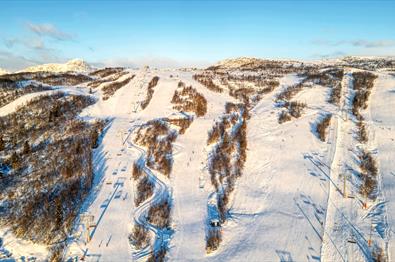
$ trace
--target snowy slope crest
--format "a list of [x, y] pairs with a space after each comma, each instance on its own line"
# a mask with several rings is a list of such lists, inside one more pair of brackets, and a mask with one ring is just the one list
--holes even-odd
[[9, 72], [7, 70], [0, 68], [0, 75], [8, 74]]
[[34, 66], [26, 68], [20, 71], [21, 72], [39, 72], [41, 71], [58, 73], [63, 72], [67, 72], [71, 71], [76, 72], [84, 72], [91, 71], [92, 67], [82, 59], [73, 59], [63, 64], [53, 63]]

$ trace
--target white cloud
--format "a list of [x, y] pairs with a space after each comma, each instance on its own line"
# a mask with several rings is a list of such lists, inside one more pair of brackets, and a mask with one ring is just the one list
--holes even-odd
[[4, 43], [7, 48], [12, 48], [17, 45], [21, 45], [25, 47], [30, 49], [43, 50], [53, 50], [50, 48], [46, 47], [45, 43], [44, 42], [41, 38], [33, 37], [29, 37], [25, 39], [17, 38], [8, 38], [4, 40]]
[[42, 24], [36, 24], [29, 22], [27, 24], [28, 29], [40, 36], [46, 36], [60, 41], [64, 41], [73, 40], [74, 38], [71, 34], [63, 32], [57, 28], [52, 24], [48, 23]]
[[41, 62], [36, 60], [23, 57], [25, 56], [16, 55], [10, 52], [0, 50], [0, 67], [12, 71], [23, 69], [23, 68], [35, 65], [40, 63]]
[[313, 40], [312, 43], [316, 45], [329, 46], [333, 46], [333, 47], [337, 46], [346, 45], [350, 45], [355, 47], [372, 48], [378, 48], [391, 47], [395, 46], [395, 40], [388, 39], [376, 40], [362, 40], [364, 39], [356, 40], [348, 40], [334, 41], [322, 39], [316, 39], [318, 40]]

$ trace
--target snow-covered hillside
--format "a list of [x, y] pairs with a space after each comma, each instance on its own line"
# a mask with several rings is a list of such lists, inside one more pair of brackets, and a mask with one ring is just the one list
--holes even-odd
[[[108, 120], [92, 152], [92, 184], [75, 214], [69, 227], [64, 226], [53, 238], [56, 242], [43, 242], [34, 237], [20, 237], [10, 228], [11, 222], [3, 219], [0, 229], [0, 258], [44, 261], [55, 254], [64, 261], [233, 261], [391, 261], [395, 255], [394, 221], [395, 131], [395, 77], [392, 60], [349, 58], [312, 63], [241, 58], [223, 61], [205, 70], [173, 70], [108, 68], [90, 73], [91, 80], [74, 85], [56, 86], [54, 90], [31, 90], [0, 107], [0, 120], [9, 121], [7, 116], [41, 94], [51, 95], [62, 91], [66, 100], [70, 96], [88, 96], [93, 102], [82, 108], [77, 119], [91, 123], [96, 119]], [[31, 71], [90, 71], [82, 61], [65, 66], [55, 65], [39, 67]], [[0, 146], [0, 184], [14, 172]], [[9, 193], [0, 197], [0, 214], [16, 199]], [[36, 139], [50, 143], [56, 136], [47, 133]], [[12, 149], [10, 135], [4, 139], [4, 151]], [[36, 142], [37, 150], [46, 144]], [[67, 121], [78, 121], [68, 116]]]
[[7, 70], [0, 68], [0, 75], [8, 74], [9, 72]]
[[59, 73], [64, 72], [87, 72], [91, 70], [92, 70], [91, 66], [87, 63], [81, 59], [73, 59], [63, 64], [59, 64], [55, 63], [32, 66], [19, 71], [20, 72], [42, 72], [40, 71], [47, 72]]

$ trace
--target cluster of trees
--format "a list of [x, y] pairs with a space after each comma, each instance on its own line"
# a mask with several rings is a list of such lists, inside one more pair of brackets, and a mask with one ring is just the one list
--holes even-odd
[[168, 127], [168, 123], [163, 119], [156, 119], [148, 122], [139, 128], [136, 136], [134, 141], [138, 144], [147, 148], [147, 166], [154, 169], [159, 171], [165, 175], [169, 176], [171, 172], [173, 162], [172, 157], [172, 142], [174, 142], [177, 136], [177, 132]]
[[158, 76], [154, 76], [148, 84], [147, 90], [147, 94], [145, 100], [141, 102], [141, 108], [144, 109], [148, 106], [152, 98], [154, 91], [154, 87], [158, 84], [159, 78]]
[[179, 82], [178, 86], [178, 90], [176, 90], [171, 101], [174, 105], [173, 108], [177, 110], [187, 112], [185, 111], [190, 111], [195, 113], [198, 117], [206, 115], [207, 109], [207, 102], [204, 96], [196, 91], [192, 86], [185, 86], [184, 82]]
[[212, 76], [205, 74], [195, 74], [193, 77], [193, 79], [197, 81], [208, 89], [214, 92], [221, 93], [223, 92], [223, 89], [218, 85], [213, 82], [212, 77]]
[[297, 118], [301, 116], [302, 111], [306, 106], [306, 104], [299, 102], [290, 102], [290, 100], [304, 88], [307, 83], [311, 83], [319, 85], [328, 86], [332, 88], [328, 101], [331, 103], [338, 104], [340, 100], [341, 94], [341, 83], [344, 74], [344, 70], [340, 68], [329, 68], [331, 69], [321, 71], [317, 69], [309, 69], [299, 75], [304, 78], [302, 81], [296, 84], [290, 86], [286, 88], [277, 96], [276, 101], [282, 106], [287, 109], [280, 112], [278, 122], [283, 123], [289, 121], [294, 117]]
[[289, 86], [286, 88], [280, 93], [278, 95], [276, 100], [279, 101], [288, 101], [291, 99], [304, 88], [303, 83], [304, 82]]
[[342, 89], [341, 81], [336, 83], [332, 86], [332, 89], [329, 97], [328, 102], [337, 105], [339, 105], [341, 97], [341, 93]]
[[[143, 166], [141, 166], [141, 162], [137, 161], [133, 163], [132, 175], [133, 179], [137, 182], [136, 189], [137, 190], [135, 198], [135, 205], [138, 206], [142, 204], [146, 200], [153, 195], [154, 189], [154, 185], [149, 179], [147, 175], [144, 171]], [[134, 245], [138, 250], [150, 244], [150, 235], [148, 230], [143, 225], [135, 224], [132, 232], [129, 236], [130, 243]]]
[[72, 224], [80, 206], [91, 187], [93, 179], [92, 158], [92, 150], [97, 144], [98, 137], [105, 124], [104, 122], [87, 123], [80, 120], [76, 117], [83, 108], [94, 103], [89, 98], [82, 96], [71, 96], [62, 93], [38, 97], [9, 115], [0, 118], [0, 128], [2, 132], [0, 154], [0, 161], [12, 168], [10, 173], [2, 176], [0, 186], [0, 209], [2, 213], [0, 217], [0, 224], [9, 226], [17, 237], [48, 244], [65, 238]]
[[191, 116], [187, 115], [183, 116], [179, 116], [178, 118], [167, 118], [165, 119], [167, 122], [176, 126], [179, 127], [178, 133], [180, 134], [184, 134], [193, 121], [195, 119]]
[[378, 181], [377, 180], [378, 170], [376, 160], [375, 160], [370, 152], [363, 150], [362, 151], [359, 157], [360, 163], [361, 174], [362, 182], [360, 189], [360, 193], [367, 198], [368, 197], [373, 200], [375, 200], [377, 196], [376, 192], [377, 186]]
[[150, 237], [149, 232], [145, 227], [138, 224], [135, 224], [133, 228], [133, 230], [130, 236], [129, 235], [129, 240], [137, 249], [141, 249], [146, 246], [149, 245], [150, 241]]
[[[365, 122], [360, 110], [368, 108], [368, 101], [371, 91], [374, 86], [374, 82], [377, 77], [375, 74], [365, 71], [355, 72], [352, 75], [354, 80], [353, 83], [353, 88], [356, 92], [352, 101], [352, 112], [357, 121], [357, 138], [359, 142], [364, 143], [368, 142], [368, 135]], [[371, 153], [363, 149], [362, 149], [359, 157], [361, 173], [360, 174], [361, 178], [360, 193], [367, 198], [375, 200], [377, 196], [376, 192], [378, 180], [377, 179], [378, 171], [377, 164]]]
[[214, 251], [218, 249], [220, 244], [222, 240], [222, 230], [220, 229], [215, 229], [213, 228], [208, 230], [206, 238], [206, 251], [209, 253]]
[[328, 102], [336, 105], [340, 105], [339, 104], [341, 98], [342, 84], [342, 80], [344, 76], [344, 69], [340, 68], [334, 68], [327, 71], [326, 72], [328, 76], [329, 74], [329, 81], [328, 85], [332, 87], [331, 92], [329, 97]]
[[[246, 105], [242, 104], [226, 103], [226, 112], [208, 133], [208, 145], [214, 144], [209, 155], [209, 171], [212, 185], [214, 186], [217, 196], [217, 207], [222, 224], [227, 219], [228, 207], [230, 196], [234, 189], [236, 179], [242, 175], [242, 171], [246, 159], [247, 139], [246, 133], [248, 116], [248, 109]], [[207, 251], [209, 252], [218, 247], [221, 238], [217, 236], [217, 243], [210, 235], [206, 238], [207, 242]]]
[[[177, 136], [177, 131], [170, 128], [168, 120], [164, 118], [152, 120], [140, 127], [134, 140], [138, 144], [147, 148], [147, 166], [160, 172], [169, 177], [172, 167], [172, 144]], [[150, 206], [148, 210], [147, 221], [159, 228], [164, 229], [169, 229], [171, 225], [171, 200], [167, 193], [161, 201]], [[138, 181], [137, 186], [137, 193], [135, 201], [136, 205], [139, 205], [153, 194], [154, 186], [145, 173], [143, 169], [139, 164], [137, 164], [142, 161], [134, 162], [132, 174], [133, 178]], [[149, 232], [141, 226], [136, 225], [130, 237], [131, 242], [138, 248], [141, 248], [150, 242]], [[161, 245], [159, 249], [152, 251], [148, 261], [164, 261], [167, 251], [166, 246]], [[162, 241], [160, 238], [158, 241]]]
[[23, 87], [22, 83], [21, 83], [17, 81], [0, 79], [0, 107], [1, 107], [9, 103], [26, 94], [43, 91], [47, 90], [51, 90], [52, 88], [46, 86], [33, 84], [29, 84]]
[[360, 119], [357, 123], [357, 129], [358, 127], [357, 133], [357, 137], [358, 141], [362, 143], [366, 143], [368, 140], [368, 135], [365, 122], [361, 120]]
[[199, 74], [195, 74], [193, 78], [209, 89], [215, 92], [223, 92], [224, 88], [229, 89], [229, 95], [244, 102], [249, 101], [256, 103], [260, 100], [263, 94], [266, 94], [272, 91], [280, 85], [278, 79], [279, 75], [270, 71], [257, 71], [261, 73], [257, 75], [255, 70], [253, 74], [248, 74], [236, 72], [235, 73], [230, 70], [211, 70], [209, 69]]
[[153, 183], [150, 181], [147, 175], [145, 175], [140, 179], [138, 180], [137, 185], [137, 191], [135, 199], [135, 205], [138, 206], [147, 199], [153, 195], [154, 187]]
[[[135, 137], [134, 142], [147, 148], [147, 166], [160, 172], [169, 177], [171, 171], [173, 162], [172, 157], [172, 144], [175, 140], [178, 134], [183, 134], [193, 121], [194, 118], [184, 113], [183, 117], [175, 118], [165, 118], [152, 120], [143, 125], [139, 128]], [[198, 116], [203, 116], [207, 110], [207, 102], [203, 96], [190, 86], [187, 88], [183, 82], [179, 82], [178, 88], [173, 96], [172, 103], [177, 104], [173, 107], [177, 110], [188, 111], [192, 111]], [[148, 222], [162, 229], [171, 227], [171, 201], [169, 197], [165, 197], [162, 201], [149, 207], [147, 218]], [[132, 176], [137, 181], [137, 192], [135, 201], [136, 205], [139, 205], [151, 196], [154, 190], [154, 186], [145, 173], [142, 167], [136, 161], [133, 166]], [[149, 241], [148, 231], [140, 226], [136, 225], [130, 237], [131, 242], [139, 249]], [[147, 261], [163, 261], [167, 252], [167, 248], [162, 246], [159, 250], [154, 250]], [[152, 96], [154, 88], [158, 84], [159, 77], [154, 77], [151, 81], [148, 86], [147, 102], [143, 104], [143, 109], [147, 106]], [[177, 131], [171, 128], [170, 124], [176, 125], [181, 128]]]
[[306, 104], [301, 102], [295, 101], [288, 102], [288, 101], [284, 103], [283, 106], [286, 109], [282, 111], [281, 111], [278, 118], [278, 122], [281, 124], [292, 119], [292, 117], [297, 118], [301, 117], [303, 110], [306, 106]]
[[167, 248], [163, 246], [160, 246], [159, 249], [155, 250], [153, 250], [150, 256], [147, 260], [147, 262], [163, 262], [165, 261], [165, 257], [167, 252]]
[[89, 75], [93, 77], [104, 78], [111, 75], [124, 71], [124, 68], [120, 67], [108, 67], [100, 69], [99, 69], [92, 72]]
[[360, 109], [366, 109], [368, 105], [367, 104], [371, 91], [374, 85], [374, 82], [377, 77], [378, 76], [372, 73], [368, 72], [363, 71], [365, 72], [354, 72], [352, 75], [354, 80], [353, 85], [354, 91], [355, 89], [355, 94], [352, 103], [353, 107], [352, 108], [352, 112], [357, 119], [359, 120], [363, 120], [363, 118], [361, 114], [360, 113]]
[[170, 212], [171, 214], [171, 206], [170, 202], [166, 197], [165, 199], [161, 201], [161, 202], [150, 207], [149, 211], [148, 212], [148, 221], [152, 224], [160, 228], [168, 228], [170, 227], [171, 219]]
[[31, 79], [53, 86], [61, 85], [64, 86], [72, 86], [87, 82], [92, 80], [92, 78], [91, 77], [84, 74], [70, 73], [58, 73], [56, 74], [43, 75], [41, 74], [37, 74]]
[[75, 85], [90, 81], [92, 80], [92, 77], [83, 74], [67, 72], [65, 73], [57, 73], [41, 71], [39, 72], [26, 72], [14, 73], [0, 76], [0, 86], [6, 81], [11, 82], [11, 81], [16, 83], [29, 80], [33, 80], [50, 85]]
[[103, 100], [106, 100], [110, 98], [117, 90], [126, 85], [136, 76], [134, 75], [131, 76], [121, 81], [115, 81], [108, 84], [102, 87], [103, 95]]
[[115, 71], [114, 73], [107, 75], [106, 76], [102, 78], [98, 78], [95, 80], [89, 83], [88, 84], [87, 86], [92, 88], [96, 88], [102, 84], [104, 83], [117, 81], [119, 79], [125, 75], [129, 73], [126, 71], [120, 70], [122, 71]]
[[326, 139], [327, 129], [329, 127], [332, 116], [332, 114], [328, 114], [325, 116], [319, 121], [316, 127], [317, 134], [321, 141], [325, 142]]

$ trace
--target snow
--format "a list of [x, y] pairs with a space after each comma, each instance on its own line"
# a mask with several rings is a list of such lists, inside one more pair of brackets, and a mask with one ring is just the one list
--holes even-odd
[[8, 74], [10, 72], [4, 69], [0, 68], [0, 75]]
[[[154, 172], [150, 175], [156, 182], [155, 195], [149, 202], [155, 201], [168, 187], [173, 197], [172, 217], [174, 233], [170, 241], [169, 261], [340, 261], [344, 260], [367, 261], [371, 259], [367, 242], [369, 235], [371, 218], [374, 213], [375, 225], [372, 238], [386, 248], [390, 258], [395, 257], [394, 236], [395, 215], [393, 215], [395, 190], [394, 178], [395, 174], [395, 119], [393, 113], [395, 106], [395, 77], [385, 72], [379, 73], [370, 100], [368, 110], [363, 112], [369, 129], [369, 144], [365, 147], [377, 151], [376, 156], [379, 164], [381, 196], [367, 210], [363, 210], [358, 198], [356, 182], [351, 179], [347, 181], [348, 194], [356, 198], [343, 198], [343, 175], [347, 174], [346, 164], [356, 169], [355, 154], [349, 150], [359, 147], [354, 135], [356, 128], [349, 113], [347, 119], [340, 109], [350, 109], [353, 92], [350, 87], [352, 69], [346, 69], [347, 74], [342, 83], [344, 97], [339, 108], [326, 102], [330, 89], [316, 85], [305, 88], [292, 99], [306, 103], [307, 107], [301, 117], [279, 125], [277, 119], [281, 109], [276, 107], [274, 100], [281, 90], [300, 81], [295, 74], [286, 75], [280, 79], [280, 86], [271, 93], [264, 95], [262, 99], [251, 111], [247, 126], [247, 159], [242, 176], [238, 179], [231, 203], [230, 218], [223, 226], [223, 240], [218, 250], [210, 255], [206, 255], [205, 244], [207, 213], [207, 204], [213, 189], [206, 166], [209, 149], [206, 145], [207, 132], [224, 112], [224, 103], [235, 100], [226, 93], [214, 93], [192, 79], [193, 71], [144, 69], [140, 70], [130, 70], [120, 80], [135, 74], [135, 78], [105, 101], [100, 99], [101, 91], [100, 87], [94, 90], [97, 103], [85, 109], [80, 116], [87, 119], [96, 118], [111, 118], [111, 123], [105, 131], [100, 146], [94, 152], [95, 179], [92, 191], [81, 210], [63, 258], [84, 258], [88, 261], [129, 261], [144, 258], [145, 252], [137, 252], [130, 244], [128, 238], [134, 223], [143, 214], [146, 206], [135, 208], [134, 203], [135, 188], [131, 179], [132, 165], [145, 151], [132, 143], [133, 132], [139, 125], [153, 119], [164, 117], [177, 113], [170, 102], [179, 80], [191, 85], [207, 99], [207, 114], [202, 117], [196, 117], [184, 134], [178, 136], [174, 144], [173, 161], [173, 170], [168, 179]], [[0, 236], [4, 241], [4, 249], [12, 253], [14, 257], [31, 256], [44, 260], [48, 253], [45, 247], [13, 239], [4, 228]], [[318, 119], [328, 112], [333, 114], [327, 142], [321, 142], [314, 131]], [[36, 96], [56, 91], [46, 91], [23, 96], [0, 109], [0, 116], [6, 115]], [[148, 83], [155, 75], [160, 78], [151, 101], [145, 110], [141, 110], [139, 103], [145, 99]], [[96, 227], [91, 229], [91, 239], [87, 244], [85, 230], [80, 222], [81, 214], [93, 215]], [[56, 87], [67, 92], [78, 94], [88, 94], [88, 87], [72, 88]], [[221, 62], [236, 67], [251, 60], [245, 58], [237, 62]], [[356, 244], [348, 242], [352, 237]]]
[[394, 165], [395, 161], [395, 120], [394, 116], [395, 100], [395, 78], [393, 75], [381, 74], [376, 83], [375, 91], [372, 95], [371, 110], [372, 120], [371, 124], [375, 135], [375, 144], [377, 145], [378, 157], [380, 168], [380, 172], [382, 175], [382, 180], [383, 200], [386, 201], [387, 220], [388, 226], [387, 230], [391, 232], [388, 236], [389, 245], [387, 252], [391, 261], [395, 256], [394, 234], [395, 230], [395, 216], [392, 211], [395, 210], [395, 184], [394, 180], [395, 174], [395, 169]]
[[62, 64], [57, 64], [55, 63], [32, 66], [19, 71], [20, 72], [39, 72], [41, 71], [58, 73], [65, 72], [71, 72], [69, 71], [78, 72], [87, 72], [91, 70], [92, 70], [91, 66], [81, 59], [74, 59]]
[[[42, 258], [42, 259], [46, 257], [49, 251], [46, 245], [42, 245], [19, 239], [14, 236], [9, 229], [3, 227], [0, 231], [0, 261], [7, 261], [6, 258], [11, 257], [19, 258], [18, 257], [22, 260], [22, 258], [26, 259], [33, 258]], [[8, 261], [16, 261], [11, 259]]]
[[[181, 148], [180, 153], [174, 159], [173, 171], [171, 175], [171, 182], [173, 186], [174, 201], [173, 214], [173, 218], [176, 232], [171, 243], [172, 247], [169, 254], [170, 260], [179, 260], [183, 258], [187, 258], [191, 260], [198, 260], [205, 257], [205, 227], [207, 212], [207, 203], [209, 196], [213, 190], [210, 182], [210, 178], [206, 168], [207, 158], [208, 151], [204, 148], [207, 142], [207, 131], [211, 129], [215, 120], [224, 110], [225, 102], [234, 100], [227, 96], [220, 96], [216, 93], [209, 91], [204, 87], [192, 80], [191, 76], [187, 74], [181, 74], [182, 81], [187, 85], [191, 85], [204, 95], [208, 103], [206, 116], [200, 117], [196, 117], [191, 125], [187, 130], [185, 134], [179, 136], [176, 141], [176, 145]], [[204, 188], [199, 187], [200, 180], [203, 182]]]
[[42, 95], [46, 95], [51, 94], [55, 92], [57, 92], [53, 90], [48, 90], [50, 91], [44, 91], [27, 94], [18, 98], [10, 103], [0, 108], [0, 117], [7, 115], [15, 111], [18, 107], [22, 106], [32, 99], [36, 97], [38, 97]]

